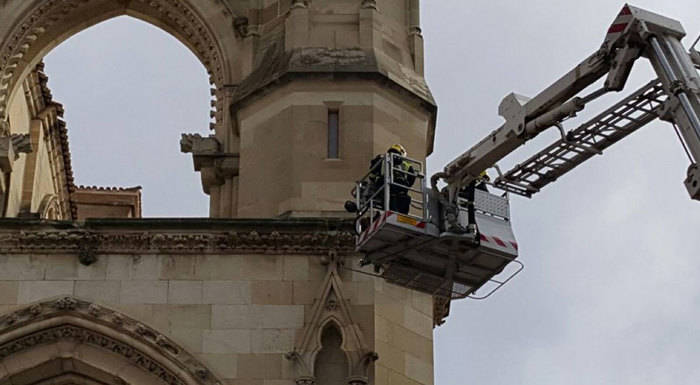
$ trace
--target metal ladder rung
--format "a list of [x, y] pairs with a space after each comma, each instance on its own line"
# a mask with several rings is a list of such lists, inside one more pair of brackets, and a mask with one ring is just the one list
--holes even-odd
[[657, 117], [656, 112], [666, 98], [661, 84], [657, 78], [644, 86], [615, 105], [570, 132], [565, 136], [569, 139], [562, 138], [531, 157], [523, 163], [517, 165], [495, 181], [495, 186], [503, 190], [528, 197], [596, 154], [601, 154], [603, 150], [650, 122]]

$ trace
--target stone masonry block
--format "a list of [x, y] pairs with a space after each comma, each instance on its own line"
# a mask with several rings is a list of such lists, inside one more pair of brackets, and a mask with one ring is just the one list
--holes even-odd
[[110, 304], [116, 304], [120, 302], [121, 281], [75, 281], [75, 295], [80, 298], [87, 300], [90, 300], [109, 305]]
[[237, 255], [218, 256], [214, 255], [210, 256], [205, 256], [197, 257], [195, 275], [195, 277], [207, 280], [227, 280], [231, 281], [236, 280], [248, 280], [252, 278], [246, 277], [242, 269], [244, 264], [244, 257]]
[[211, 314], [212, 312], [211, 305], [171, 305], [153, 305], [154, 318], [160, 318], [167, 319], [171, 329], [178, 328], [188, 328], [211, 329]]
[[238, 374], [239, 378], [252, 379], [279, 379], [281, 378], [283, 354], [242, 354], [238, 356]]
[[320, 281], [294, 281], [293, 284], [293, 304], [298, 305], [312, 305], [318, 294], [321, 283]]
[[44, 279], [44, 270], [45, 266], [44, 257], [26, 256], [0, 256], [0, 280], [39, 280]]
[[45, 275], [44, 279], [49, 280], [74, 280], [78, 278], [78, 266], [79, 264], [77, 256], [65, 255], [54, 255], [46, 257]]
[[375, 341], [375, 350], [379, 355], [380, 358], [378, 362], [383, 366], [397, 372], [404, 373], [406, 369], [406, 361], [405, 352], [391, 345], [381, 341]]
[[182, 346], [191, 353], [202, 353], [203, 329], [199, 328], [183, 328], [175, 327], [170, 329], [170, 335], [176, 342]]
[[260, 322], [257, 318], [258, 315], [253, 306], [249, 305], [212, 305], [212, 327], [215, 329], [239, 329], [256, 328], [260, 326]]
[[12, 305], [17, 304], [18, 298], [18, 293], [19, 283], [15, 281], [0, 281], [0, 305]]
[[404, 311], [404, 326], [415, 333], [427, 338], [433, 339], [433, 321], [432, 317], [419, 312], [410, 306], [405, 304]]
[[279, 256], [259, 255], [249, 255], [243, 257], [240, 274], [246, 280], [282, 280], [283, 276], [283, 257]]
[[304, 323], [304, 306], [300, 305], [264, 305], [262, 306], [257, 306], [256, 311], [259, 311], [259, 321], [263, 328], [283, 329], [286, 328], [294, 329], [303, 327]]
[[108, 256], [99, 256], [97, 261], [92, 264], [87, 266], [80, 264], [77, 265], [77, 276], [78, 280], [105, 280], [107, 275], [107, 268], [110, 257]]
[[161, 279], [178, 280], [194, 279], [200, 277], [196, 277], [196, 258], [189, 255], [177, 255], [173, 256], [166, 256], [161, 259]]
[[292, 282], [276, 281], [255, 281], [251, 283], [252, 303], [258, 305], [291, 305], [293, 292], [292, 287]]
[[128, 282], [123, 282], [120, 295], [121, 303], [128, 304], [163, 304], [167, 302], [168, 286], [168, 281], [130, 281]]
[[18, 303], [23, 304], [35, 302], [44, 299], [64, 295], [73, 295], [74, 291], [74, 281], [23, 281], [19, 283]]
[[220, 354], [245, 353], [251, 353], [251, 330], [204, 330], [203, 335], [203, 353]]
[[411, 304], [413, 308], [422, 313], [431, 317], [433, 317], [433, 300], [432, 296], [416, 291], [411, 292]]
[[304, 305], [212, 305], [212, 327], [216, 329], [237, 329], [248, 328], [253, 329], [257, 328], [270, 329], [292, 329], [301, 328], [304, 323]]
[[397, 348], [406, 352], [409, 352], [419, 359], [428, 362], [432, 362], [433, 358], [433, 342], [432, 340], [417, 334], [401, 326], [395, 324], [391, 324], [389, 332], [390, 333], [389, 344]]
[[434, 384], [434, 376], [433, 372], [432, 359], [429, 363], [410, 354], [406, 354], [406, 365], [405, 372], [406, 376], [419, 382], [423, 384], [430, 385]]
[[305, 281], [309, 279], [309, 257], [305, 256], [284, 256], [284, 275], [283, 279], [286, 281]]
[[261, 329], [259, 330], [253, 330], [251, 338], [252, 348], [252, 353], [286, 353], [292, 351], [294, 347], [295, 335], [295, 330], [291, 329]]
[[251, 292], [250, 287], [251, 283], [248, 281], [203, 281], [203, 303], [208, 304], [251, 304]]
[[224, 379], [233, 379], [237, 378], [237, 354], [203, 354], [199, 356], [202, 360], [215, 374]]
[[132, 258], [130, 274], [130, 279], [137, 280], [154, 280], [160, 278], [161, 265], [160, 261], [161, 257], [156, 255], [146, 255], [142, 256], [137, 256]]
[[168, 303], [175, 304], [201, 304], [203, 296], [203, 286], [202, 281], [169, 281], [168, 294]]
[[160, 269], [161, 271], [160, 257], [155, 255], [148, 255], [118, 256], [110, 256], [107, 266], [107, 279], [134, 280], [156, 280], [160, 278]]

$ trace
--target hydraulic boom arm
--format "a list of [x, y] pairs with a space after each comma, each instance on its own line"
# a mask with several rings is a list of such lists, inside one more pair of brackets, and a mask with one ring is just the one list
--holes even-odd
[[[557, 127], [561, 133], [561, 139], [494, 180], [495, 186], [507, 191], [530, 197], [544, 186], [606, 148], [658, 117], [676, 126], [683, 145], [692, 159], [685, 184], [692, 199], [700, 200], [700, 168], [697, 163], [700, 158], [700, 81], [697, 70], [700, 66], [700, 53], [692, 49], [687, 53], [680, 41], [686, 34], [680, 22], [626, 4], [610, 28], [600, 49], [547, 88], [531, 99], [513, 93], [505, 97], [499, 107], [499, 114], [506, 120], [503, 125], [445, 167], [444, 171], [433, 176], [433, 187], [439, 178], [447, 182], [450, 201], [454, 203], [460, 188], [471, 182], [484, 170], [492, 166], [519, 147], [548, 128]], [[642, 56], [648, 58], [659, 77], [585, 124], [567, 133], [560, 123], [583, 109], [587, 103], [606, 93], [623, 89], [635, 61]], [[577, 94], [607, 74], [603, 88], [581, 98]]]

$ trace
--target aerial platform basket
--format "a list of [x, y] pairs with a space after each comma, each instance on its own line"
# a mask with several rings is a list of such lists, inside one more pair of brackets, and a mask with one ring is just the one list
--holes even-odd
[[[518, 246], [511, 228], [510, 221], [508, 199], [479, 190], [475, 191], [475, 218], [477, 231], [467, 232], [449, 232], [444, 230], [449, 227], [440, 219], [441, 208], [437, 194], [425, 187], [421, 163], [411, 159], [393, 156], [385, 157], [384, 161], [359, 182], [353, 191], [358, 209], [356, 228], [358, 234], [356, 250], [365, 254], [363, 265], [373, 265], [380, 276], [389, 282], [436, 296], [453, 299], [469, 297], [478, 299], [487, 297], [504, 284], [522, 269], [522, 264], [515, 260], [518, 255]], [[409, 211], [400, 213], [392, 199], [397, 199], [397, 191], [404, 191], [411, 199]], [[468, 229], [468, 208], [466, 200], [460, 200], [458, 220], [462, 229]], [[406, 173], [411, 170], [416, 182], [410, 186], [399, 183], [401, 173]], [[516, 262], [517, 269], [504, 279], [494, 279], [512, 262]], [[477, 295], [476, 291], [488, 284], [489, 289], [486, 295]], [[376, 175], [381, 175], [381, 184], [376, 181]], [[387, 169], [393, 171], [389, 173], [382, 172]]]

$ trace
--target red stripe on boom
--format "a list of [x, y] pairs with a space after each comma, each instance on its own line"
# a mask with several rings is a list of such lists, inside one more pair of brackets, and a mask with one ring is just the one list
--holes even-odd
[[631, 13], [631, 11], [629, 7], [628, 6], [624, 6], [619, 15], [630, 15]]
[[608, 33], [617, 33], [621, 32], [625, 30], [629, 23], [624, 23], [620, 24], [614, 24], [609, 28]]
[[515, 248], [513, 249], [518, 250], [518, 244], [516, 242], [510, 241], [510, 244]]
[[488, 238], [485, 235], [481, 234], [480, 235], [480, 240], [482, 241], [489, 242]]

